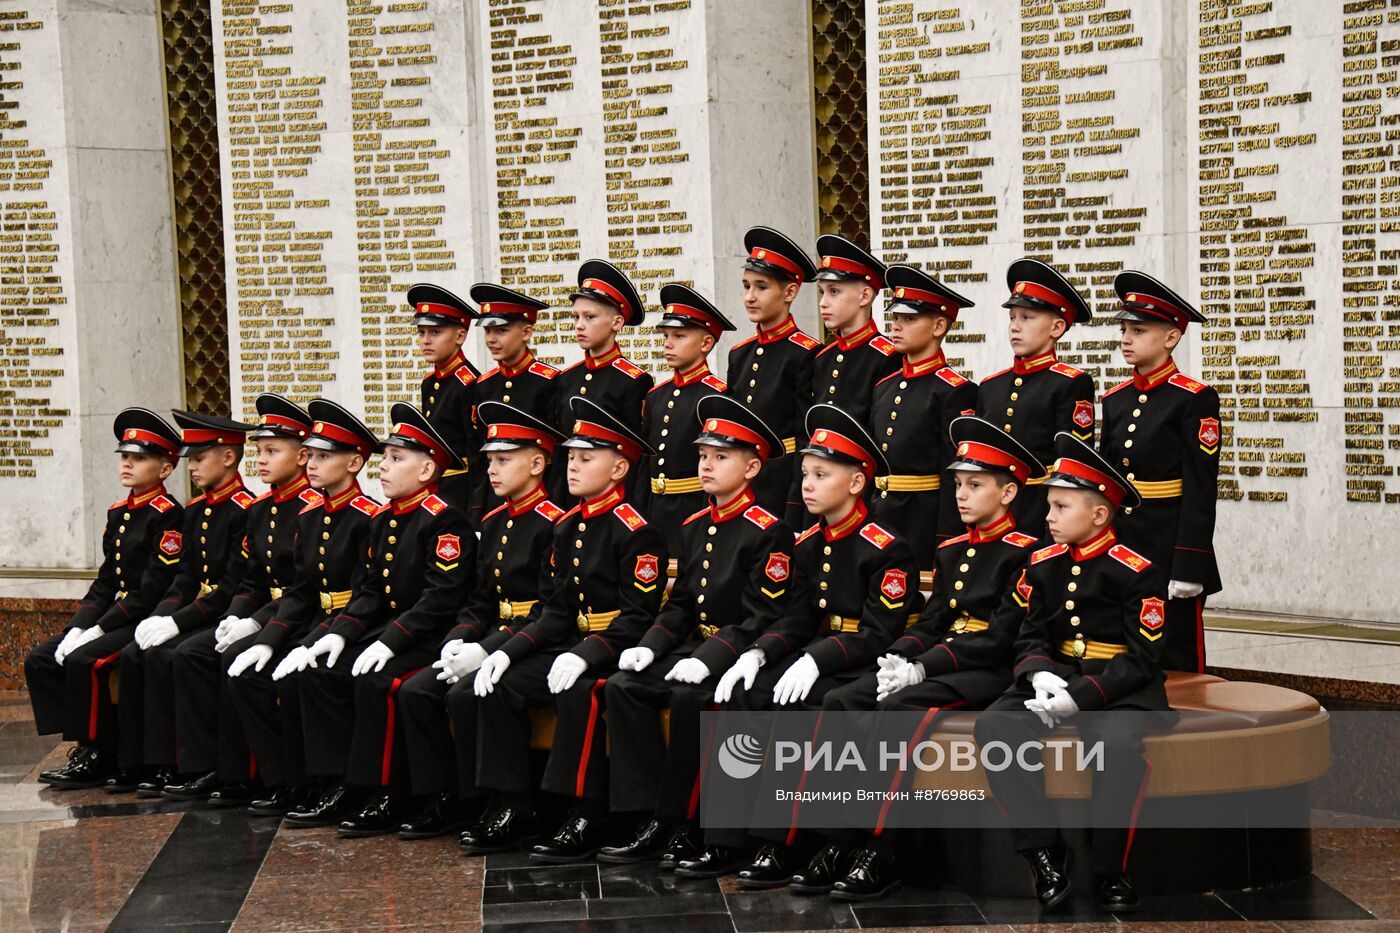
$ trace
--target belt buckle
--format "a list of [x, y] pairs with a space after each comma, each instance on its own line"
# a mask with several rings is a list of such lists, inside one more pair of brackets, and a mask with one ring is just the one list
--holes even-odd
[[115, 597], [116, 600], [121, 600], [126, 599], [128, 594], [126, 590], [120, 590], [116, 592]]
[[841, 621], [840, 617], [834, 614], [827, 615], [827, 622], [829, 630], [835, 632], [839, 632], [841, 629]]
[[270, 597], [275, 600], [280, 600], [283, 595], [283, 588], [279, 587], [269, 587], [269, 593]]
[[882, 491], [887, 491], [889, 484], [889, 476], [875, 476], [875, 485], [877, 490]]
[[589, 630], [588, 614], [580, 610], [577, 617], [577, 625], [580, 633], [587, 633]]
[[499, 618], [509, 620], [514, 618], [514, 614], [513, 607], [510, 601], [504, 600], [499, 600]]
[[201, 582], [198, 594], [198, 598], [206, 597], [214, 591], [215, 587], [210, 585], [206, 580], [205, 582]]
[[960, 634], [965, 632], [969, 617], [967, 613], [962, 613], [953, 624], [952, 628], [954, 632]]
[[663, 476], [656, 478], [653, 482], [653, 484], [656, 488], [656, 493], [664, 495], [666, 492], [666, 478]]
[[699, 627], [699, 631], [702, 639], [707, 639], [712, 636], [717, 632], [718, 628], [717, 626], [708, 624], [701, 624]]
[[1072, 645], [1072, 655], [1077, 659], [1082, 659], [1086, 656], [1087, 650], [1087, 643], [1081, 638], [1076, 638]]
[[332, 610], [333, 606], [333, 602], [331, 594], [326, 592], [322, 592], [318, 595], [320, 596], [320, 603], [322, 611], [328, 612]]

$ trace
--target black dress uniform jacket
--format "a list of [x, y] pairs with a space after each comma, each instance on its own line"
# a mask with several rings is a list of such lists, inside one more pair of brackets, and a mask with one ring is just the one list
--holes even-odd
[[597, 358], [589, 356], [562, 371], [556, 378], [558, 415], [541, 419], [567, 431], [574, 419], [568, 400], [576, 395], [585, 397], [609, 411], [629, 429], [636, 431], [640, 428], [644, 401], [655, 383], [651, 375], [624, 357], [620, 348], [615, 347]]
[[725, 393], [726, 383], [711, 373], [706, 362], [702, 361], [688, 370], [656, 386], [647, 396], [642, 418], [641, 436], [656, 453], [644, 456], [639, 464], [638, 481], [635, 497], [639, 507], [663, 532], [670, 552], [677, 552], [680, 546], [682, 522], [705, 504], [706, 497], [699, 487], [698, 472], [699, 454], [695, 442], [701, 427], [695, 413], [697, 401], [705, 396]]
[[68, 628], [98, 625], [107, 632], [145, 619], [170, 587], [179, 568], [185, 543], [182, 531], [182, 510], [162, 485], [140, 494], [133, 493], [109, 506], [102, 542], [104, 558], [97, 575], [69, 623]]
[[451, 449], [468, 465], [465, 472], [447, 471], [439, 485], [438, 495], [470, 518], [469, 510], [473, 501], [475, 477], [471, 474], [483, 472], [479, 435], [474, 424], [474, 411], [477, 400], [478, 371], [459, 353], [445, 365], [430, 372], [423, 378], [420, 390], [420, 409], [429, 422]]
[[220, 488], [192, 499], [185, 509], [183, 532], [186, 550], [179, 572], [151, 615], [170, 615], [183, 633], [215, 624], [225, 616], [229, 604], [240, 586], [247, 567], [247, 555], [244, 549], [248, 509], [257, 497], [245, 489], [241, 477], [237, 476]]
[[[472, 411], [472, 429], [475, 437], [483, 437], [484, 429], [475, 410], [482, 402], [493, 401], [509, 404], [549, 424], [553, 424], [558, 410], [557, 381], [561, 371], [536, 359], [528, 350], [516, 368], [501, 364], [478, 377]], [[473, 480], [475, 492], [473, 523], [478, 523], [485, 513], [502, 504], [492, 491], [486, 475], [486, 458], [478, 452], [472, 452], [479, 463]]]
[[321, 504], [322, 495], [311, 488], [305, 474], [299, 474], [296, 478], [256, 499], [248, 510], [244, 550], [248, 553], [248, 564], [240, 586], [227, 608], [227, 615], [252, 618], [262, 626], [276, 614], [278, 602], [296, 580], [296, 542], [300, 513], [305, 507]]
[[901, 363], [893, 344], [878, 332], [874, 322], [870, 321], [851, 335], [840, 336], [817, 352], [814, 366], [813, 403], [829, 402], [839, 407], [863, 425], [869, 425], [873, 390], [875, 384], [898, 369]]

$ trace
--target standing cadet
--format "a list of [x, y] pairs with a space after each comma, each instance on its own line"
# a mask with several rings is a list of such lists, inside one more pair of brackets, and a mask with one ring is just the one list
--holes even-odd
[[[699, 449], [699, 473], [709, 506], [685, 520], [679, 551], [680, 569], [668, 600], [638, 645], [622, 653], [619, 672], [608, 678], [605, 693], [610, 737], [610, 798], [612, 811], [643, 814], [636, 836], [629, 844], [602, 849], [599, 860], [622, 863], [655, 860], [668, 851], [670, 864], [699, 855], [691, 806], [699, 773], [700, 713], [710, 706], [716, 679], [758, 635], [783, 614], [788, 598], [793, 535], [788, 525], [756, 502], [752, 484], [766, 468], [784, 473], [782, 440], [752, 411], [727, 396], [708, 396], [699, 400], [694, 414], [702, 432], [694, 442]], [[662, 735], [659, 710], [670, 707], [670, 747]]]
[[726, 390], [727, 384], [709, 371], [707, 359], [722, 332], [735, 328], [709, 301], [687, 286], [673, 283], [662, 286], [659, 297], [664, 309], [657, 327], [664, 331], [664, 355], [673, 372], [672, 378], [656, 386], [647, 397], [643, 415], [641, 435], [654, 453], [644, 457], [640, 471], [641, 484], [635, 496], [643, 513], [663, 531], [669, 552], [679, 554], [682, 522], [704, 505], [705, 499], [697, 473], [698, 453], [693, 442], [701, 428], [694, 415], [697, 400]]
[[413, 306], [418, 345], [423, 358], [434, 368], [423, 378], [420, 390], [420, 408], [425, 417], [462, 463], [445, 471], [439, 479], [437, 492], [442, 499], [457, 508], [471, 521], [475, 479], [471, 474], [479, 444], [472, 420], [477, 397], [478, 370], [464, 358], [463, 349], [469, 325], [478, 315], [471, 305], [444, 288], [429, 284], [417, 284], [408, 289], [407, 300]]
[[529, 754], [531, 731], [530, 710], [553, 706], [557, 715], [542, 789], [574, 798], [572, 814], [547, 842], [534, 848], [531, 857], [549, 862], [583, 861], [598, 850], [606, 806], [606, 723], [602, 720], [605, 678], [616, 670], [621, 653], [636, 644], [653, 621], [663, 600], [668, 553], [663, 535], [625, 498], [626, 475], [647, 449], [644, 442], [617, 418], [585, 398], [571, 399], [576, 418], [568, 441], [570, 492], [581, 502], [559, 519], [554, 537], [555, 584], [539, 616], [488, 657], [477, 672], [473, 688], [481, 699], [478, 720], [478, 784], [495, 793], [491, 813], [479, 828], [462, 835], [463, 846], [473, 855], [508, 848], [532, 833]]
[[343, 786], [371, 791], [361, 810], [339, 824], [341, 836], [370, 836], [396, 831], [401, 822], [402, 738], [394, 727], [396, 695], [403, 678], [433, 662], [440, 641], [475, 580], [477, 541], [463, 513], [435, 494], [439, 477], [462, 463], [420, 411], [402, 402], [391, 407], [392, 425], [380, 464], [380, 482], [390, 501], [373, 516], [364, 576], [349, 602], [309, 649], [309, 668], [301, 674], [300, 695], [305, 732], [307, 773], [331, 779], [343, 774], [345, 785], [326, 793], [308, 809], [287, 814], [289, 826], [316, 826], [331, 823], [349, 806]]
[[538, 418], [504, 403], [484, 402], [477, 409], [484, 430], [487, 473], [493, 494], [504, 502], [484, 517], [476, 584], [440, 649], [438, 660], [409, 679], [399, 693], [398, 711], [413, 792], [430, 800], [425, 810], [400, 828], [400, 838], [418, 839], [447, 834], [474, 815], [462, 804], [476, 801], [477, 703], [471, 676], [486, 657], [537, 616], [552, 582], [551, 551], [555, 523], [566, 511], [548, 499], [543, 481], [562, 435]]
[[[1055, 345], [1072, 325], [1090, 323], [1092, 313], [1083, 298], [1056, 270], [1036, 259], [1019, 259], [1008, 268], [1007, 279], [1011, 295], [1002, 306], [1009, 309], [1008, 337], [1015, 359], [1012, 367], [984, 378], [979, 389], [977, 415], [1001, 427], [1044, 463], [1053, 459], [1055, 433], [1063, 430], [1088, 443], [1094, 441], [1094, 381], [1089, 374], [1056, 360]], [[1045, 532], [1046, 500], [1044, 491], [1033, 487], [1018, 495], [1015, 515], [1020, 531], [1042, 537]]]
[[246, 571], [245, 543], [247, 510], [255, 498], [245, 487], [239, 469], [246, 440], [246, 425], [221, 417], [178, 411], [172, 413], [183, 434], [180, 455], [186, 459], [194, 484], [204, 491], [186, 506], [183, 533], [189, 547], [178, 574], [150, 617], [136, 626], [134, 641], [122, 649], [119, 669], [121, 746], [120, 763], [123, 770], [110, 785], [113, 790], [129, 790], [137, 768], [144, 766], [152, 772], [136, 789], [141, 796], [159, 797], [167, 785], [176, 783], [175, 693], [173, 667], [176, 647], [221, 620]]
[[277, 816], [308, 804], [299, 673], [306, 668], [310, 647], [346, 605], [365, 572], [369, 525], [380, 504], [362, 493], [357, 476], [379, 444], [371, 431], [351, 413], [329, 400], [315, 399], [307, 407], [313, 423], [302, 445], [308, 452], [306, 471], [310, 483], [320, 494], [320, 501], [308, 504], [294, 517], [296, 555], [292, 586], [285, 587], [273, 613], [249, 647], [240, 652], [228, 668], [230, 695], [269, 796], [249, 804], [251, 813]]
[[[977, 720], [974, 729], [978, 745], [1001, 741], [1021, 759], [1058, 722], [1069, 720], [1087, 745], [1102, 743], [1101, 769], [1092, 774], [1091, 806], [1097, 819], [1090, 843], [1098, 907], [1113, 914], [1135, 910], [1139, 902], [1127, 875], [1136, 812], [1151, 768], [1141, 738], [1151, 720], [1146, 714], [1075, 716], [1079, 711], [1168, 711], [1161, 661], [1165, 621], [1164, 580], [1160, 567], [1118, 541], [1112, 523], [1119, 509], [1141, 504], [1137, 492], [1098, 453], [1064, 431], [1055, 438], [1056, 459], [1046, 484], [1050, 506], [1048, 526], [1055, 543], [1032, 553], [1026, 578], [1030, 608], [1016, 645], [1015, 684]], [[986, 772], [990, 787], [1010, 826], [1013, 845], [1032, 868], [1038, 900], [1048, 910], [1067, 898], [1071, 885], [1064, 846], [1054, 825], [1047, 825], [1046, 814], [1055, 812], [1046, 795], [1044, 771], [1019, 766]]]
[[1190, 322], [1205, 323], [1205, 317], [1164, 284], [1143, 273], [1125, 270], [1117, 275], [1113, 284], [1123, 306], [1116, 316], [1122, 332], [1121, 347], [1126, 362], [1134, 368], [1133, 378], [1104, 393], [1100, 451], [1112, 466], [1124, 472], [1144, 501], [1139, 507], [1125, 509], [1114, 525], [1124, 543], [1150, 558], [1167, 576], [1167, 621], [1163, 665], [1167, 670], [1205, 671], [1203, 612], [1205, 597], [1222, 589], [1213, 548], [1221, 432], [1218, 395], [1212, 387], [1179, 372], [1171, 356]]
[[38, 734], [62, 733], [63, 739], [78, 742], [64, 767], [41, 773], [39, 780], [58, 788], [88, 788], [101, 785], [116, 767], [116, 722], [106, 673], [114, 669], [119, 650], [131, 642], [137, 622], [145, 618], [170, 585], [180, 563], [183, 546], [180, 503], [167, 494], [164, 484], [178, 462], [179, 434], [155, 413], [143, 408], [126, 408], [115, 417], [113, 427], [120, 455], [118, 476], [129, 495], [108, 507], [102, 543], [104, 561], [64, 633], [33, 648], [25, 658], [25, 673]]
[[900, 369], [877, 383], [872, 397], [871, 432], [885, 454], [892, 473], [874, 478], [876, 491], [871, 501], [871, 517], [900, 534], [909, 544], [921, 570], [931, 567], [939, 543], [963, 531], [951, 481], [945, 484], [941, 474], [954, 457], [948, 428], [953, 419], [976, 410], [977, 385], [947, 366], [941, 343], [961, 309], [973, 304], [925, 273], [904, 264], [889, 267], [885, 280], [893, 291], [893, 302], [886, 308], [891, 317], [890, 340], [902, 355]]
[[[781, 437], [785, 453], [794, 453], [803, 415], [812, 403], [813, 369], [820, 342], [799, 330], [790, 310], [803, 283], [812, 279], [817, 270], [802, 248], [785, 235], [768, 227], [754, 227], [745, 234], [746, 257], [742, 279], [744, 304], [749, 320], [755, 324], [757, 334], [731, 348], [728, 357], [729, 395], [746, 405]], [[757, 501], [795, 527], [806, 526], [806, 512], [801, 503], [799, 467], [794, 462], [760, 472], [752, 487]]]
[[836, 337], [818, 352], [814, 368], [813, 401], [836, 405], [863, 426], [868, 426], [873, 387], [883, 378], [898, 370], [899, 364], [894, 345], [879, 332], [872, 318], [873, 304], [884, 285], [885, 267], [865, 250], [842, 237], [828, 234], [818, 238], [817, 249], [820, 256], [820, 267], [815, 276], [820, 292], [819, 310], [824, 327]]

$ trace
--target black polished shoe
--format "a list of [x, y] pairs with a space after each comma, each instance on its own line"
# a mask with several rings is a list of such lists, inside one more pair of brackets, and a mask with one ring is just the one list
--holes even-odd
[[678, 860], [675, 864], [674, 872], [676, 876], [690, 878], [716, 878], [735, 873], [750, 863], [744, 850], [718, 846], [707, 846], [693, 858]]
[[601, 847], [601, 828], [596, 821], [577, 815], [571, 815], [546, 842], [535, 845], [530, 852], [530, 860], [556, 864], [585, 861], [597, 854]]
[[350, 807], [349, 793], [344, 786], [336, 785], [326, 789], [303, 809], [293, 810], [287, 813], [284, 821], [287, 826], [299, 828], [311, 828], [335, 825], [345, 816]]
[[158, 798], [163, 796], [163, 791], [165, 787], [174, 783], [176, 779], [175, 771], [169, 767], [160, 767], [150, 774], [147, 779], [138, 784], [136, 788], [137, 796], [145, 798]]
[[105, 792], [111, 794], [125, 793], [135, 791], [140, 783], [140, 772], [136, 769], [125, 768], [119, 770], [115, 775], [107, 779], [103, 786]]
[[67, 766], [52, 774], [48, 782], [49, 786], [57, 790], [69, 790], [93, 788], [103, 786], [112, 772], [113, 763], [110, 757], [102, 755], [94, 749], [89, 749], [87, 754], [74, 756]]
[[787, 886], [792, 880], [794, 874], [790, 864], [790, 854], [785, 846], [767, 842], [759, 850], [750, 863], [738, 872], [737, 880], [739, 885], [746, 888], [763, 889]]
[[222, 783], [208, 798], [208, 803], [212, 806], [218, 808], [244, 807], [253, 799], [253, 789], [248, 783], [242, 782]]
[[40, 772], [37, 780], [41, 783], [48, 784], [54, 783], [55, 779], [61, 779], [76, 767], [81, 765], [98, 753], [92, 746], [76, 745], [68, 750], [66, 763], [59, 768]]
[[401, 824], [400, 806], [399, 801], [393, 794], [382, 792], [373, 796], [359, 812], [339, 823], [337, 831], [340, 836], [350, 838], [371, 837], [396, 832]]
[[849, 850], [838, 842], [832, 841], [822, 847], [809, 861], [803, 869], [793, 874], [789, 886], [790, 892], [800, 894], [824, 894], [830, 892], [836, 883], [846, 875], [849, 865]]
[[892, 858], [874, 849], [864, 848], [854, 852], [846, 876], [834, 884], [829, 893], [833, 899], [845, 901], [865, 901], [877, 899], [887, 894], [900, 885], [901, 880]]
[[598, 852], [598, 861], [621, 864], [629, 864], [656, 860], [667, 847], [667, 835], [665, 829], [659, 821], [653, 818], [640, 826], [633, 840], [625, 845], [617, 846], [605, 846]]
[[703, 848], [696, 838], [696, 828], [691, 822], [687, 821], [677, 826], [660, 856], [658, 866], [660, 871], [675, 871], [681, 862], [697, 860], [702, 854]]
[[1037, 899], [1044, 910], [1050, 910], [1064, 901], [1070, 892], [1071, 886], [1068, 851], [1060, 855], [1050, 848], [1039, 848], [1026, 851], [1022, 853], [1033, 873]]
[[282, 816], [293, 810], [301, 809], [306, 805], [308, 794], [306, 788], [294, 787], [276, 787], [268, 797], [251, 801], [247, 809], [250, 814], [261, 816]]
[[398, 835], [400, 839], [409, 840], [427, 839], [450, 834], [461, 830], [468, 822], [464, 806], [454, 794], [444, 793], [435, 798], [423, 811], [411, 820], [400, 825]]
[[527, 809], [510, 806], [502, 806], [478, 826], [464, 832], [460, 838], [460, 845], [469, 854], [487, 854], [509, 850], [537, 836], [537, 827], [534, 813]]
[[1116, 914], [1136, 912], [1139, 907], [1139, 899], [1127, 875], [1121, 874], [1115, 877], [1106, 878], [1098, 882], [1096, 889], [1097, 904], [1100, 910]]
[[170, 799], [183, 800], [203, 800], [209, 798], [219, 785], [217, 773], [209, 772], [191, 780], [179, 783], [172, 783], [162, 788], [162, 796]]

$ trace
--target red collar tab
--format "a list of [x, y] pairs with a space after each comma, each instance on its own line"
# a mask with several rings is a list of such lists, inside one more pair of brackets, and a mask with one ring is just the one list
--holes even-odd
[[232, 479], [217, 489], [206, 494], [206, 500], [208, 504], [216, 504], [228, 499], [235, 493], [245, 488], [241, 475], [236, 475]]
[[1055, 306], [1058, 311], [1064, 318], [1067, 324], [1072, 325], [1075, 319], [1074, 303], [1065, 296], [1036, 282], [1028, 281], [1018, 281], [1012, 290], [1015, 295], [1023, 295]]
[[684, 387], [699, 381], [710, 373], [706, 360], [702, 360], [686, 372], [677, 372], [672, 381], [673, 385], [677, 387]]
[[333, 424], [317, 421], [313, 425], [310, 435], [318, 435], [335, 442], [353, 446], [362, 457], [367, 457], [373, 452], [370, 444], [367, 439], [356, 433]]
[[583, 519], [590, 519], [609, 511], [624, 500], [623, 486], [619, 483], [597, 497], [583, 501], [581, 507], [580, 514]]
[[1135, 369], [1133, 379], [1134, 386], [1142, 391], [1150, 390], [1167, 381], [1173, 375], [1177, 373], [1178, 369], [1173, 359], [1169, 358], [1165, 364], [1152, 372], [1147, 374], [1142, 374]]
[[859, 262], [844, 257], [828, 255], [822, 257], [821, 268], [833, 270], [849, 274], [861, 276], [877, 291], [883, 288], [883, 277], [878, 271]]
[[1111, 526], [1089, 541], [1081, 545], [1075, 545], [1070, 548], [1072, 558], [1077, 562], [1097, 556], [1107, 550], [1118, 540]]
[[615, 343], [607, 352], [599, 356], [585, 355], [584, 360], [587, 369], [593, 370], [605, 367], [617, 360], [622, 358], [622, 354], [619, 346]]
[[327, 496], [325, 507], [328, 512], [335, 512], [342, 508], [352, 500], [358, 496], [362, 495], [362, 491], [357, 481], [353, 481], [346, 490], [332, 498]]
[[775, 266], [787, 272], [800, 283], [804, 277], [803, 271], [799, 265], [786, 257], [769, 249], [756, 247], [750, 251], [750, 258]]
[[439, 379], [444, 379], [452, 374], [460, 367], [466, 364], [465, 356], [459, 351], [441, 368], [434, 368], [433, 376]]
[[879, 333], [873, 319], [848, 336], [837, 335], [836, 343], [841, 350], [849, 350], [866, 343]]
[[1051, 469], [1051, 473], [1062, 474], [1086, 481], [1094, 485], [1116, 507], [1121, 506], [1127, 492], [1118, 479], [1084, 463], [1063, 457], [1056, 460]]
[[484, 318], [493, 315], [522, 315], [527, 322], [533, 324], [537, 322], [538, 309], [532, 305], [503, 302], [489, 302], [482, 304], [479, 308], [479, 317]]
[[823, 535], [828, 542], [838, 540], [848, 535], [865, 522], [868, 515], [868, 510], [863, 500], [858, 500], [855, 506], [849, 514], [835, 523], [822, 525]]
[[391, 500], [394, 515], [401, 515], [412, 510], [422, 504], [427, 498], [435, 493], [437, 487], [434, 483], [420, 489], [407, 497]]
[[309, 488], [310, 483], [306, 475], [304, 472], [273, 490], [273, 500], [279, 503], [284, 502], [296, 496], [305, 489]]
[[1190, 322], [1190, 318], [1186, 311], [1167, 301], [1155, 296], [1136, 292], [1126, 294], [1123, 299], [1123, 304], [1137, 311], [1145, 312], [1171, 324], [1184, 331]]
[[546, 498], [547, 494], [542, 484], [539, 484], [520, 498], [507, 500], [508, 514], [513, 518], [533, 508]]
[[510, 423], [493, 423], [488, 425], [486, 434], [487, 440], [501, 439], [526, 441], [540, 447], [548, 453], [553, 454], [556, 446], [556, 440], [553, 435], [536, 429], [526, 425]]
[[390, 437], [402, 437], [412, 441], [419, 446], [440, 466], [445, 466], [453, 461], [453, 454], [443, 446], [431, 435], [408, 423], [397, 423], [392, 426], [390, 433]]
[[208, 429], [184, 429], [181, 436], [184, 445], [200, 445], [209, 444], [235, 446], [243, 446], [246, 442], [246, 435], [242, 432], [237, 432]]
[[757, 328], [757, 336], [761, 344], [766, 344], [786, 338], [797, 330], [797, 326], [793, 317], [789, 313], [782, 322], [770, 329], [766, 330], [761, 327]]
[[1054, 350], [1036, 357], [1026, 358], [1017, 357], [1013, 364], [1012, 370], [1018, 374], [1027, 374], [1036, 372], [1051, 367], [1057, 360]]
[[535, 362], [535, 358], [530, 350], [526, 349], [521, 358], [518, 366], [510, 366], [504, 362], [498, 364], [499, 371], [502, 376], [506, 378], [513, 378], [519, 375], [525, 371]]
[[741, 442], [755, 447], [760, 457], [765, 460], [770, 456], [772, 452], [769, 444], [761, 435], [736, 422], [720, 418], [708, 418], [702, 426], [703, 433], [732, 438]]
[[464, 328], [470, 323], [466, 312], [462, 309], [454, 306], [430, 302], [420, 302], [415, 306], [415, 310], [418, 315], [431, 315], [456, 319]]
[[746, 488], [724, 505], [719, 506], [712, 497], [710, 501], [710, 517], [712, 522], [716, 524], [729, 520], [741, 514], [755, 502], [755, 497], [750, 487]]
[[173, 443], [167, 438], [161, 435], [136, 428], [129, 428], [124, 431], [122, 437], [123, 441], [138, 441], [155, 445], [168, 452], [172, 455], [177, 455], [179, 445]]
[[156, 485], [138, 493], [130, 493], [128, 497], [127, 504], [128, 508], [139, 508], [144, 506], [159, 496], [165, 494], [165, 488], [162, 482]]
[[869, 453], [863, 447], [852, 440], [830, 429], [819, 429], [811, 436], [811, 444], [818, 446], [825, 447], [857, 460], [861, 468], [873, 476], [874, 464]]
[[978, 544], [998, 540], [1015, 529], [1016, 525], [1014, 518], [1010, 512], [985, 526], [973, 528], [969, 526], [969, 543]]
[[598, 279], [588, 278], [581, 283], [580, 288], [597, 292], [607, 296], [616, 304], [625, 317], [631, 317], [631, 306], [623, 293], [604, 281]]
[[919, 377], [938, 370], [946, 366], [946, 357], [941, 348], [932, 358], [912, 364], [906, 356], [903, 360], [903, 374], [907, 377]]
[[572, 435], [590, 439], [600, 440], [617, 446], [619, 450], [629, 461], [636, 462], [641, 456], [641, 448], [630, 438], [603, 425], [583, 420], [576, 420], [573, 426]]
[[1030, 478], [1030, 469], [1028, 465], [1007, 452], [992, 446], [970, 441], [963, 441], [958, 444], [955, 455], [959, 459], [964, 459], [983, 465], [1007, 470], [1019, 481], [1024, 482]]

